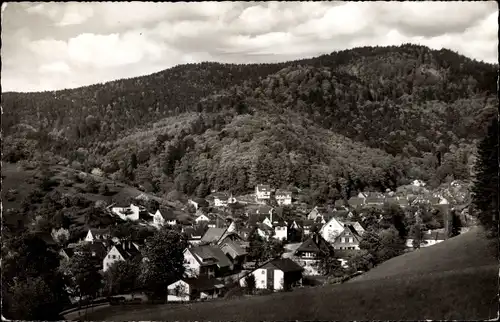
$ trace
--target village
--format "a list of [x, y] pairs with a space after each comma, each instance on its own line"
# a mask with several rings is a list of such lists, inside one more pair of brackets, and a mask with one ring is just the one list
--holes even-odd
[[[257, 185], [253, 194], [241, 196], [218, 192], [214, 192], [205, 198], [190, 198], [182, 210], [161, 206], [157, 209], [146, 209], [143, 196], [137, 196], [136, 202], [124, 207], [110, 206], [106, 210], [118, 222], [130, 222], [142, 226], [157, 229], [167, 226], [183, 233], [190, 244], [184, 251], [185, 277], [168, 286], [167, 302], [185, 302], [211, 299], [223, 296], [236, 284], [245, 289], [251, 274], [255, 290], [282, 291], [304, 286], [303, 280], [327, 275], [319, 266], [322, 257], [334, 255], [343, 267], [348, 267], [347, 258], [360, 250], [360, 241], [367, 228], [362, 225], [363, 213], [366, 209], [381, 208], [391, 204], [404, 210], [416, 204], [424, 204], [448, 214], [451, 206], [446, 198], [428, 193], [416, 180], [411, 186], [422, 193], [411, 193], [404, 189], [394, 192], [362, 192], [346, 201], [338, 200], [331, 206], [309, 206], [297, 201], [298, 191], [277, 189], [265, 184]], [[89, 228], [85, 238], [76, 243], [70, 243], [59, 252], [68, 261], [83, 243], [88, 245], [93, 254], [102, 264], [99, 268], [103, 274], [117, 261], [144, 260], [141, 250], [145, 240], [129, 240], [112, 236], [109, 227]], [[275, 240], [284, 248], [281, 255], [260, 262], [252, 261], [249, 255], [251, 233], [266, 241]], [[406, 242], [407, 251], [440, 243], [447, 238], [446, 228], [425, 231], [417, 247], [410, 235]]]

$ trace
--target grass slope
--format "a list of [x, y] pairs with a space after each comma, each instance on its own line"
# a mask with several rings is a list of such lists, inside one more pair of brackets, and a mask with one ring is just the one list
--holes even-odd
[[475, 229], [465, 234], [432, 247], [404, 255], [389, 261], [363, 276], [344, 284], [302, 289], [287, 293], [279, 293], [265, 296], [180, 305], [160, 305], [105, 308], [89, 316], [90, 319], [103, 320], [241, 320], [250, 321], [273, 320], [402, 320], [447, 319], [467, 320], [472, 319], [487, 319], [496, 316], [497, 310], [495, 298], [498, 288], [498, 266], [494, 252], [479, 230]]

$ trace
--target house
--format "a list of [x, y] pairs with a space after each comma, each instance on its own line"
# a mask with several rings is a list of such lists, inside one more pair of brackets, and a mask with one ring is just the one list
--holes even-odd
[[137, 206], [133, 204], [132, 204], [128, 207], [115, 207], [111, 208], [111, 212], [122, 219], [122, 220], [126, 220], [137, 221], [142, 217], [150, 217], [150, 216], [145, 207], [141, 206]]
[[211, 196], [213, 197], [214, 205], [216, 207], [225, 207], [229, 205], [227, 204], [233, 204], [237, 202], [236, 198], [234, 198], [232, 194], [229, 196], [225, 193], [215, 193]]
[[337, 209], [347, 209], [346, 206], [346, 204], [344, 200], [343, 199], [339, 199], [335, 201], [334, 206]]
[[209, 218], [208, 227], [219, 228], [227, 228], [227, 221], [221, 215], [217, 214], [209, 214], [208, 217]]
[[272, 223], [272, 225], [274, 229], [274, 238], [280, 240], [287, 240], [288, 238], [288, 223], [284, 220], [281, 218], [275, 218]]
[[162, 208], [157, 210], [155, 214], [153, 216], [153, 223], [156, 227], [160, 227], [164, 225], [168, 225], [172, 226], [177, 225], [177, 216], [172, 208]]
[[327, 213], [327, 209], [322, 207], [315, 206], [309, 213], [307, 217], [307, 219], [315, 221], [317, 218], [321, 216], [325, 213]]
[[304, 268], [304, 273], [307, 275], [320, 275], [317, 265], [323, 256], [325, 256], [329, 254], [333, 254], [333, 246], [329, 243], [322, 237], [319, 232], [314, 233], [299, 246], [294, 252], [294, 256], [298, 264]]
[[353, 222], [347, 221], [342, 223], [345, 225], [343, 226], [348, 225], [352, 225], [353, 227], [356, 231], [358, 235], [362, 236], [364, 234], [365, 230], [359, 222]]
[[346, 224], [343, 231], [337, 236], [333, 243], [333, 248], [343, 250], [359, 250], [359, 244], [361, 237], [356, 230], [352, 225]]
[[102, 240], [106, 240], [110, 238], [110, 231], [111, 230], [107, 229], [90, 228], [84, 240], [86, 242], [92, 242]]
[[168, 291], [167, 302], [183, 302], [217, 298], [223, 295], [226, 288], [223, 280], [219, 278], [184, 278], [171, 284], [167, 287]]
[[197, 208], [208, 207], [209, 205], [209, 204], [205, 199], [201, 198], [193, 198], [188, 200], [188, 203], [194, 206], [197, 211], [199, 209]]
[[37, 232], [34, 232], [35, 237], [39, 239], [44, 242], [45, 242], [46, 245], [50, 247], [57, 247], [58, 245], [51, 233], [39, 231], [35, 231]]
[[292, 242], [290, 243], [299, 242], [302, 240], [303, 232], [303, 231], [300, 220], [290, 220], [288, 221], [287, 234], [287, 241]]
[[255, 287], [258, 289], [268, 289], [276, 291], [291, 289], [293, 286], [301, 284], [302, 278], [303, 268], [292, 260], [288, 258], [281, 258], [279, 259], [274, 259], [265, 263], [239, 279], [240, 286], [246, 287], [246, 279], [249, 274], [252, 274], [255, 278]]
[[141, 258], [142, 256], [136, 244], [131, 242], [125, 242], [120, 245], [116, 245], [112, 247], [103, 260], [103, 272], [107, 271], [112, 264], [119, 261], [124, 261], [131, 260], [137, 258]]
[[210, 222], [210, 218], [206, 215], [202, 213], [195, 219], [196, 224], [199, 225], [203, 223], [201, 222], [206, 222], [206, 223]]
[[246, 213], [247, 216], [258, 215], [271, 215], [273, 210], [273, 207], [266, 205], [261, 205], [259, 206], [250, 208]]
[[201, 243], [217, 243], [221, 237], [222, 237], [226, 230], [227, 229], [223, 228], [209, 227], [201, 239]]
[[195, 246], [201, 243], [201, 239], [205, 232], [206, 231], [204, 227], [204, 226], [199, 225], [201, 226], [191, 227], [183, 227], [181, 231], [183, 233], [187, 236], [188, 242], [190, 245]]
[[293, 192], [289, 191], [278, 189], [275, 193], [275, 198], [278, 205], [291, 205], [292, 203], [292, 193]]
[[219, 247], [210, 245], [201, 245], [188, 248], [184, 251], [184, 259], [186, 271], [186, 276], [191, 277], [197, 277], [199, 276], [211, 278], [218, 276], [221, 276], [233, 270], [233, 265], [230, 260]]
[[247, 252], [244, 248], [241, 242], [234, 240], [225, 239], [224, 241], [219, 244], [220, 249], [222, 250], [225, 255], [229, 258], [233, 265], [233, 269], [241, 269], [246, 259]]
[[331, 216], [329, 220], [321, 227], [320, 232], [321, 236], [327, 241], [332, 244], [333, 244], [335, 240], [340, 234], [344, 229], [344, 225], [338, 220], [333, 216]]
[[358, 208], [364, 206], [365, 202], [365, 198], [359, 197], [352, 197], [348, 200], [348, 204], [350, 208]]
[[[429, 230], [423, 234], [422, 243], [421, 243], [419, 248], [432, 246], [445, 240], [446, 240], [446, 236], [445, 232], [441, 231], [433, 231]], [[413, 244], [413, 239], [409, 238], [406, 242], [406, 247], [412, 249], [414, 249]]]
[[260, 184], [256, 186], [255, 191], [255, 201], [258, 203], [265, 203], [265, 202], [270, 200], [271, 194], [271, 187], [268, 185]]

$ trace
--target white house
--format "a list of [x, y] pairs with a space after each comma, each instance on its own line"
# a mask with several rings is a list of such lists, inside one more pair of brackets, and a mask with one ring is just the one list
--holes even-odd
[[277, 203], [280, 205], [291, 205], [292, 203], [292, 192], [279, 189], [278, 189], [275, 194], [275, 198]]
[[120, 245], [116, 245], [112, 247], [103, 260], [103, 272], [107, 271], [112, 264], [118, 261], [125, 261], [131, 259], [135, 257], [140, 257], [141, 255], [138, 247], [135, 243], [129, 242], [125, 242]]
[[329, 221], [324, 224], [320, 230], [320, 233], [323, 238], [330, 243], [333, 244], [337, 236], [339, 236], [344, 229], [344, 225], [340, 222], [334, 217], [331, 217]]
[[[282, 290], [288, 287], [301, 283], [303, 268], [292, 260], [288, 258], [283, 259], [275, 259], [263, 264], [262, 266], [254, 270], [250, 273], [255, 277], [255, 287], [258, 289], [271, 289], [275, 291]], [[246, 287], [246, 279], [248, 275], [245, 275], [238, 280], [241, 287]]]
[[271, 194], [271, 187], [268, 185], [257, 185], [255, 189], [255, 194], [256, 202], [259, 203], [264, 203], [269, 200], [270, 200]]
[[140, 213], [145, 211], [146, 209], [143, 207], [132, 204], [128, 207], [115, 207], [111, 208], [112, 213], [118, 216], [123, 220], [128, 220], [135, 221], [139, 220], [140, 216]]
[[153, 216], [153, 225], [157, 227], [160, 227], [164, 225], [168, 225], [172, 226], [177, 225], [177, 218], [173, 210], [171, 209], [158, 209], [154, 215]]
[[281, 220], [276, 223], [273, 223], [274, 227], [275, 234], [274, 237], [276, 239], [283, 240], [287, 240], [288, 238], [288, 225], [285, 221]]
[[217, 273], [231, 271], [233, 268], [232, 264], [228, 258], [218, 246], [204, 245], [202, 246], [197, 246], [185, 249], [184, 254], [184, 263], [186, 276], [191, 277], [204, 277], [211, 278], [215, 277]]
[[100, 240], [106, 240], [110, 238], [110, 233], [109, 229], [100, 229], [93, 228], [89, 229], [87, 234], [84, 240], [86, 242], [92, 242]]
[[207, 222], [207, 224], [210, 220], [210, 218], [206, 215], [202, 213], [195, 219], [196, 224], [201, 224], [203, 222]]
[[224, 280], [217, 278], [210, 279], [202, 278], [185, 278], [171, 284], [167, 287], [168, 291], [168, 295], [167, 300], [170, 302], [183, 302], [204, 299], [210, 299], [217, 298], [222, 295], [225, 289]]

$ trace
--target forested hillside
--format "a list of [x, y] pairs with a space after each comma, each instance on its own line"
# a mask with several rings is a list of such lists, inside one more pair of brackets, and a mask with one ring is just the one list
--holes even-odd
[[380, 190], [394, 187], [416, 178], [427, 180], [436, 185], [450, 179], [468, 179], [474, 158], [476, 141], [484, 135], [487, 122], [496, 112], [496, 66], [474, 61], [447, 50], [435, 51], [421, 46], [406, 45], [398, 47], [363, 47], [299, 61], [276, 64], [235, 65], [210, 63], [184, 65], [147, 76], [69, 90], [39, 93], [7, 93], [3, 95], [4, 160], [12, 162], [23, 160], [38, 161], [41, 157], [40, 151], [51, 153], [44, 157], [55, 160], [54, 155], [61, 156], [61, 162], [89, 171], [97, 166], [115, 179], [130, 182], [154, 192], [168, 193], [174, 189], [189, 194], [205, 195], [212, 189], [244, 192], [258, 182], [267, 182], [277, 186], [293, 185], [311, 189], [311, 195], [318, 201], [346, 198], [354, 191], [368, 187]]

